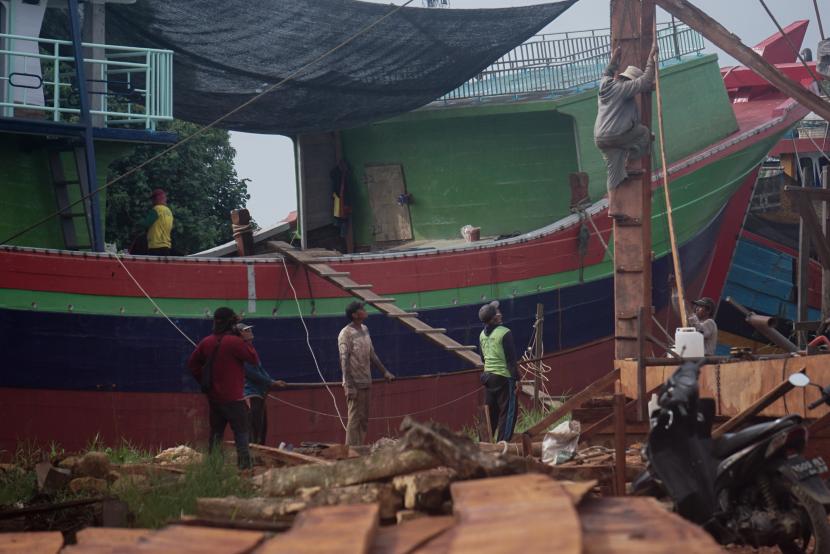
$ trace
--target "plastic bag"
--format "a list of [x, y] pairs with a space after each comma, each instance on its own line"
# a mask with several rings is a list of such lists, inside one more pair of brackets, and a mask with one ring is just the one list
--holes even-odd
[[562, 422], [552, 430], [546, 433], [542, 445], [542, 462], [551, 465], [557, 465], [563, 463], [572, 459], [578, 445], [581, 428], [579, 421], [573, 420]]
[[466, 225], [462, 227], [460, 231], [462, 238], [469, 242], [470, 240], [470, 234], [474, 226], [470, 225]]

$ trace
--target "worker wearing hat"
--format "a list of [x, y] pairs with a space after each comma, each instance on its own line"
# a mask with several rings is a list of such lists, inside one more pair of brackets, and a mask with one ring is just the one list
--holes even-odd
[[[245, 380], [243, 397], [249, 409], [250, 443], [264, 445], [267, 433], [267, 421], [266, 398], [271, 388], [283, 388], [287, 386], [286, 382], [282, 380], [274, 380], [264, 368], [261, 363], [257, 364], [245, 363]], [[244, 341], [252, 344], [254, 339], [253, 326], [243, 323], [238, 323], [235, 330]]]
[[363, 445], [367, 434], [372, 381], [371, 367], [374, 366], [381, 371], [386, 380], [391, 383], [395, 377], [387, 369], [375, 353], [369, 331], [364, 322], [368, 316], [363, 302], [353, 301], [346, 307], [345, 314], [349, 323], [340, 331], [338, 338], [338, 345], [342, 376], [342, 381], [347, 401], [348, 419], [346, 434], [346, 445]]
[[692, 303], [694, 307], [694, 315], [689, 316], [688, 321], [689, 326], [693, 327], [698, 331], [702, 333], [704, 338], [704, 354], [707, 356], [715, 356], [718, 342], [718, 330], [717, 325], [713, 318], [715, 310], [715, 303], [710, 297], [702, 297]]
[[622, 50], [618, 46], [612, 54], [609, 65], [605, 69], [598, 92], [598, 111], [594, 129], [594, 138], [596, 146], [601, 150], [607, 166], [607, 186], [609, 193], [609, 216], [619, 219], [626, 219], [626, 215], [621, 212], [614, 201], [614, 191], [629, 175], [625, 169], [629, 158], [640, 158], [650, 149], [652, 137], [650, 129], [640, 123], [640, 115], [636, 101], [637, 95], [651, 89], [654, 83], [658, 49], [655, 42], [650, 52], [645, 71], [633, 66], [629, 66], [617, 75]]
[[491, 431], [498, 441], [509, 441], [512, 437], [517, 415], [516, 384], [518, 380], [518, 372], [516, 351], [511, 331], [503, 325], [498, 301], [493, 301], [479, 308], [479, 319], [485, 326], [480, 335], [480, 347], [484, 364], [484, 370], [481, 377], [482, 384], [485, 388], [485, 403], [489, 411]]
[[151, 199], [153, 206], [145, 220], [145, 226], [147, 229], [147, 253], [150, 255], [163, 256], [167, 256], [171, 255], [172, 244], [171, 233], [174, 220], [172, 212], [167, 205], [167, 198], [164, 190], [157, 188], [152, 191], [151, 195]]

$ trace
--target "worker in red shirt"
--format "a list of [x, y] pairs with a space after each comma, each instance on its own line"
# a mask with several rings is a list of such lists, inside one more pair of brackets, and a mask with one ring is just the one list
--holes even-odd
[[221, 444], [226, 426], [230, 424], [234, 437], [239, 468], [244, 469], [250, 468], [252, 464], [249, 450], [249, 427], [247, 406], [244, 400], [245, 362], [257, 366], [260, 362], [257, 353], [250, 342], [243, 340], [236, 331], [236, 325], [240, 319], [231, 308], [219, 307], [214, 313], [212, 334], [202, 339], [188, 360], [188, 366], [194, 376], [202, 385], [203, 390], [207, 395], [209, 406], [210, 450]]

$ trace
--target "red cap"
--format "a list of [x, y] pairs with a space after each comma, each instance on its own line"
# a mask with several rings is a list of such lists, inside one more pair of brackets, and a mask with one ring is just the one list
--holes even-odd
[[155, 198], [159, 196], [165, 196], [166, 194], [164, 190], [159, 188], [153, 190], [151, 194], [151, 198]]

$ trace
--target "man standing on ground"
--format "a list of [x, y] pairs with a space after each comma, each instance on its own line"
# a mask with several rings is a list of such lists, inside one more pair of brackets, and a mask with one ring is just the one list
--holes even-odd
[[[267, 423], [266, 400], [269, 389], [274, 388], [284, 388], [287, 384], [282, 380], [273, 380], [261, 365], [245, 363], [244, 399], [248, 403], [250, 420], [250, 443], [264, 445], [267, 432]], [[241, 323], [236, 326], [240, 336], [247, 343], [252, 344], [254, 338], [253, 326]]]
[[634, 66], [628, 66], [625, 71], [616, 75], [622, 53], [619, 47], [614, 50], [609, 64], [605, 69], [598, 92], [598, 111], [594, 129], [594, 138], [596, 146], [601, 150], [607, 166], [607, 186], [609, 194], [609, 217], [621, 219], [626, 218], [614, 201], [614, 190], [629, 176], [625, 169], [629, 158], [639, 158], [645, 155], [651, 145], [652, 136], [650, 130], [640, 123], [640, 115], [636, 101], [637, 94], [651, 89], [654, 84], [658, 48], [655, 43], [650, 52], [645, 72]]
[[375, 353], [368, 329], [363, 323], [368, 317], [362, 302], [355, 301], [349, 304], [345, 312], [348, 323], [341, 331], [338, 337], [338, 346], [343, 380], [342, 380], [348, 407], [348, 420], [346, 438], [346, 445], [360, 445], [364, 444], [368, 426], [372, 364], [381, 371], [388, 382], [394, 381], [394, 375], [388, 371]]
[[238, 464], [241, 469], [246, 469], [252, 466], [249, 450], [249, 433], [248, 410], [243, 398], [245, 372], [244, 363], [259, 365], [259, 357], [250, 342], [246, 342], [237, 333], [235, 327], [240, 318], [229, 307], [220, 307], [214, 313], [212, 334], [202, 339], [188, 360], [188, 366], [193, 375], [206, 391], [209, 407], [210, 440], [209, 449], [221, 446], [225, 428], [229, 423], [233, 432], [237, 455]]
[[490, 416], [491, 433], [496, 435], [496, 441], [511, 441], [517, 416], [516, 385], [518, 381], [517, 355], [511, 331], [503, 325], [498, 301], [493, 301], [479, 308], [479, 318], [485, 326], [480, 335], [480, 347], [484, 363], [484, 370], [481, 377], [481, 381], [486, 390], [485, 400]]
[[707, 356], [715, 356], [718, 342], [718, 329], [716, 323], [712, 317], [714, 315], [715, 307], [714, 301], [708, 297], [703, 297], [691, 303], [694, 305], [694, 315], [689, 316], [688, 321], [689, 326], [693, 327], [698, 331], [702, 333], [704, 338], [704, 354]]
[[171, 233], [174, 219], [172, 212], [167, 205], [167, 199], [165, 191], [161, 189], [154, 189], [151, 195], [153, 205], [144, 222], [147, 229], [147, 251], [148, 255], [162, 256], [170, 256], [172, 247]]

